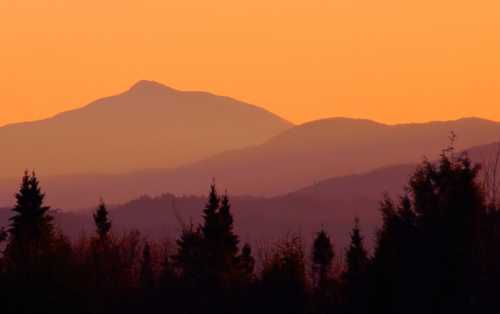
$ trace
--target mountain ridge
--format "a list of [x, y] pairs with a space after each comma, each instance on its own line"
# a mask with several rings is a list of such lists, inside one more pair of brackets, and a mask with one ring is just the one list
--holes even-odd
[[[300, 234], [306, 238], [320, 228], [328, 228], [336, 244], [343, 248], [348, 242], [350, 229], [355, 216], [359, 217], [369, 244], [373, 243], [376, 229], [380, 224], [379, 202], [383, 199], [385, 192], [395, 200], [402, 194], [408, 181], [418, 166], [417, 162], [413, 164], [404, 164], [392, 165], [365, 172], [342, 177], [334, 177], [285, 194], [272, 197], [246, 196], [234, 194], [230, 188], [228, 192], [234, 214], [237, 232], [247, 241], [258, 242], [276, 240], [291, 232]], [[205, 187], [203, 195], [175, 195], [164, 190], [159, 194], [145, 193], [120, 203], [108, 202], [111, 217], [116, 232], [137, 229], [150, 238], [162, 240], [166, 237], [177, 237], [180, 231], [182, 221], [199, 223], [210, 182], [203, 182]], [[91, 216], [91, 212], [99, 200], [95, 199], [94, 204], [76, 212], [57, 211], [57, 223], [68, 234], [75, 238], [81, 235], [82, 231], [93, 232], [93, 222]], [[500, 142], [468, 148], [466, 152], [473, 161], [486, 163], [500, 151]], [[7, 225], [10, 213], [5, 205], [5, 209], [0, 211], [0, 226]], [[46, 180], [41, 179], [42, 187], [45, 193]], [[52, 205], [48, 191], [47, 205]], [[216, 182], [220, 191], [222, 186]], [[251, 232], [258, 229], [259, 233]]]
[[[6, 153], [0, 169], [0, 177], [14, 177], [27, 168], [49, 175], [96, 172], [101, 173], [125, 173], [146, 168], [169, 168], [205, 158], [222, 151], [258, 144], [294, 125], [263, 108], [227, 97], [201, 92], [185, 92], [176, 90], [156, 82], [140, 81], [123, 93], [98, 99], [80, 108], [60, 113], [50, 118], [0, 127], [0, 144]], [[35, 153], [39, 154], [36, 158], [31, 156]]]
[[[397, 164], [414, 164], [426, 157], [431, 160], [437, 158], [443, 149], [449, 145], [448, 132], [453, 129], [446, 123], [436, 128], [431, 128], [431, 132], [423, 131], [409, 127], [403, 127], [401, 132], [395, 132], [389, 127], [382, 127], [384, 134], [370, 131], [362, 133], [369, 137], [358, 141], [355, 137], [345, 140], [343, 134], [332, 136], [323, 134], [318, 142], [312, 140], [302, 141], [292, 137], [291, 143], [280, 144], [275, 142], [275, 137], [261, 144], [218, 153], [206, 159], [171, 168], [150, 168], [122, 174], [105, 174], [71, 175], [51, 177], [39, 172], [44, 180], [48, 195], [48, 199], [58, 207], [73, 209], [91, 206], [102, 196], [111, 203], [121, 203], [144, 194], [158, 195], [166, 191], [179, 195], [202, 195], [206, 190], [206, 184], [215, 178], [220, 186], [229, 190], [233, 194], [260, 197], [273, 197], [293, 192], [328, 179], [354, 175]], [[458, 132], [457, 150], [495, 142], [500, 132], [500, 124], [487, 121], [479, 121], [479, 131], [474, 131], [471, 137]], [[0, 205], [8, 204], [12, 201], [9, 197], [13, 194], [18, 184], [17, 179], [0, 180]], [[389, 140], [384, 136], [398, 133], [396, 140]], [[451, 124], [464, 124], [463, 120]], [[332, 144], [331, 139], [341, 140]], [[483, 129], [482, 125], [491, 125]], [[277, 137], [283, 136], [281, 132]]]

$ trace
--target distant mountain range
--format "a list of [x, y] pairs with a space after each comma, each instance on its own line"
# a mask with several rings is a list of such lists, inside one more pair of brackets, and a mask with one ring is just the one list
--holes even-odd
[[[372, 244], [376, 229], [380, 224], [379, 204], [385, 193], [396, 199], [402, 194], [411, 174], [416, 170], [417, 164], [403, 164], [380, 168], [361, 174], [331, 178], [288, 194], [272, 197], [257, 197], [230, 195], [237, 230], [243, 239], [264, 246], [274, 240], [280, 239], [291, 233], [300, 233], [307, 241], [314, 232], [323, 227], [329, 230], [337, 247], [342, 247], [347, 243], [349, 231], [356, 216], [360, 218], [367, 241]], [[199, 223], [206, 200], [206, 196], [175, 196], [171, 194], [163, 194], [155, 197], [143, 196], [120, 205], [111, 206], [111, 214], [115, 231], [119, 233], [126, 230], [137, 229], [147, 236], [156, 239], [172, 238], [178, 236], [183, 224]], [[94, 232], [90, 210], [73, 212], [58, 212], [56, 221], [66, 233], [73, 237], [78, 237], [82, 231], [89, 233]], [[490, 166], [500, 147], [500, 143], [472, 147], [466, 151], [474, 162], [482, 162], [485, 167]], [[10, 211], [0, 210], [0, 226], [7, 224]]]
[[228, 151], [205, 160], [170, 171], [161, 173], [164, 190], [177, 194], [190, 193], [198, 194], [206, 191], [206, 183], [215, 177], [220, 186], [228, 189], [234, 194], [246, 194], [262, 196], [274, 196], [298, 189], [328, 178], [362, 173], [381, 167], [397, 164], [418, 162], [426, 156], [431, 159], [436, 158], [442, 150], [448, 146], [450, 133], [454, 132], [457, 136], [456, 149], [461, 150], [474, 146], [492, 143], [500, 140], [500, 123], [472, 118], [453, 121], [416, 124], [386, 125], [367, 120], [360, 120], [341, 118], [334, 118], [310, 122], [289, 129], [260, 145], [239, 150]]
[[[259, 232], [254, 241], [265, 241], [284, 236], [288, 232], [301, 232], [306, 238], [322, 225], [336, 227], [331, 232], [341, 246], [345, 242], [355, 215], [360, 217], [369, 237], [373, 236], [380, 217], [377, 207], [385, 191], [394, 196], [401, 193], [415, 167], [425, 156], [433, 161], [450, 143], [449, 137], [452, 131], [458, 136], [454, 144], [457, 151], [467, 150], [475, 162], [487, 162], [497, 152], [500, 139], [500, 123], [476, 118], [415, 124], [386, 125], [367, 120], [340, 118], [324, 119], [295, 126], [281, 118], [260, 108], [228, 98], [201, 92], [181, 92], [154, 82], [141, 81], [123, 94], [99, 100], [81, 109], [61, 114], [46, 120], [0, 127], [0, 207], [12, 206], [23, 169], [37, 169], [47, 203], [59, 211], [56, 220], [67, 233], [75, 236], [83, 230], [93, 232], [90, 210], [102, 196], [108, 204], [124, 204], [111, 206], [115, 230], [137, 228], [152, 237], [176, 236], [183, 223], [199, 219], [209, 185], [215, 177], [219, 191], [229, 190], [236, 218], [236, 227], [244, 239]], [[0, 209], [0, 226], [5, 225], [11, 212]]]
[[[67, 209], [85, 208], [93, 205], [101, 197], [112, 203], [122, 203], [145, 194], [158, 195], [167, 192], [179, 195], [200, 195], [205, 193], [209, 183], [215, 178], [220, 188], [227, 189], [232, 195], [245, 195], [270, 197], [279, 195], [303, 188], [333, 177], [347, 176], [397, 164], [413, 164], [419, 162], [426, 156], [431, 159], [437, 158], [441, 150], [449, 145], [449, 136], [452, 131], [457, 135], [456, 146], [457, 150], [498, 141], [500, 137], [500, 123], [472, 118], [453, 121], [395, 125], [386, 125], [370, 121], [340, 118], [315, 121], [289, 128], [261, 144], [219, 153], [203, 160], [169, 169], [151, 169], [115, 175], [111, 174], [97, 174], [54, 176], [42, 176], [43, 183], [49, 202], [55, 206]], [[18, 184], [18, 177], [14, 180], [0, 180], [0, 205], [13, 203], [12, 196]], [[113, 158], [120, 160], [121, 156], [114, 156]], [[385, 179], [381, 178], [382, 186]]]
[[82, 108], [59, 114], [52, 118], [40, 121], [21, 123], [0, 127], [0, 178], [19, 177], [25, 169], [36, 169], [39, 174], [45, 177], [59, 175], [90, 173], [108, 174], [113, 173], [122, 173], [151, 168], [172, 168], [208, 157], [227, 150], [257, 145], [291, 127], [291, 123], [261, 108], [232, 99], [203, 92], [179, 91], [151, 81], [140, 81], [127, 91], [119, 95], [100, 99]]

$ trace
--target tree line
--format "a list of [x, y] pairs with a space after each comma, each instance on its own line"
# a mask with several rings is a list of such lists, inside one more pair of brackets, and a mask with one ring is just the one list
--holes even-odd
[[300, 237], [292, 235], [273, 245], [257, 263], [252, 246], [241, 242], [235, 231], [230, 201], [226, 194], [220, 195], [212, 183], [201, 223], [184, 225], [181, 233], [174, 243], [148, 241], [135, 230], [119, 235], [113, 233], [112, 220], [103, 200], [94, 212], [95, 234], [71, 241], [55, 226], [49, 207], [44, 204], [44, 195], [35, 174], [24, 173], [8, 227], [0, 231], [2, 253], [0, 259], [0, 312], [7, 313], [263, 313], [303, 314], [346, 313], [487, 313], [500, 308], [500, 209], [478, 180], [480, 166], [472, 164], [466, 155], [455, 156], [452, 151], [444, 151], [438, 162], [424, 161], [409, 180], [405, 193], [396, 201], [386, 196], [379, 204], [383, 223], [378, 230], [373, 253], [366, 250], [358, 218], [354, 220], [348, 247], [343, 251], [336, 251], [326, 230], [319, 230], [314, 237], [311, 252], [306, 252]]

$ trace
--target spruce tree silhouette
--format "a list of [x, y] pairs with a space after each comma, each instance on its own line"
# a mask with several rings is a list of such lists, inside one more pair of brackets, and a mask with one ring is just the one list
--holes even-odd
[[435, 284], [428, 288], [429, 293], [429, 305], [433, 310], [447, 312], [474, 311], [474, 305], [477, 291], [480, 265], [478, 259], [480, 255], [479, 248], [481, 229], [481, 220], [485, 212], [484, 196], [476, 179], [479, 171], [479, 166], [473, 166], [467, 155], [454, 156], [453, 152], [447, 154], [443, 152], [439, 163], [435, 165], [426, 161], [417, 171], [409, 183], [413, 196], [413, 208], [417, 216], [417, 222], [422, 235], [421, 241], [427, 244], [425, 248], [429, 257], [433, 256], [432, 260], [424, 259], [427, 277]]
[[355, 218], [354, 226], [351, 232], [351, 239], [350, 244], [346, 252], [346, 269], [342, 276], [346, 297], [346, 309], [347, 313], [365, 313], [367, 310], [368, 292], [367, 287], [367, 272], [369, 264], [369, 260], [368, 255], [365, 249], [359, 225], [359, 218]]
[[243, 277], [243, 280], [247, 282], [251, 282], [253, 280], [255, 264], [255, 260], [253, 256], [252, 255], [252, 250], [250, 245], [249, 244], [245, 244], [242, 248], [241, 253], [239, 257], [239, 265], [241, 273]]
[[161, 264], [161, 268], [159, 278], [159, 286], [164, 290], [170, 290], [171, 287], [172, 289], [172, 284], [175, 283], [176, 279], [176, 275], [173, 263], [172, 262], [172, 258], [169, 254], [169, 250], [165, 247], [163, 251], [163, 258]]
[[312, 263], [312, 267], [314, 280], [314, 285], [317, 289], [321, 289], [325, 288], [330, 279], [331, 274], [334, 255], [333, 247], [331, 243], [330, 238], [325, 230], [321, 230], [321, 231], [317, 233], [313, 243]]
[[236, 284], [231, 284], [231, 290], [232, 292], [228, 297], [232, 299], [231, 308], [239, 308], [238, 313], [247, 314], [258, 312], [261, 308], [256, 299], [256, 283], [258, 280], [254, 273], [255, 263], [255, 259], [252, 254], [252, 248], [248, 243], [243, 245], [240, 255], [238, 257], [236, 275], [235, 273]]
[[183, 294], [185, 291], [183, 286], [183, 282], [179, 277], [174, 266], [174, 260], [169, 253], [169, 247], [163, 242], [163, 255], [161, 258], [161, 263], [158, 278], [158, 282], [156, 296], [156, 302], [157, 308], [169, 308], [170, 312], [177, 313], [182, 313], [185, 309], [182, 304], [183, 298]]
[[174, 264], [180, 271], [182, 277], [185, 282], [191, 282], [194, 286], [199, 280], [203, 270], [202, 252], [202, 236], [200, 230], [193, 227], [191, 224], [189, 228], [183, 228], [180, 238], [176, 241], [178, 249], [176, 255], [173, 256]]
[[350, 282], [356, 281], [367, 269], [369, 259], [363, 243], [363, 238], [361, 235], [359, 224], [359, 218], [355, 218], [355, 222], [351, 234], [351, 241], [346, 253], [346, 257], [347, 267], [346, 271], [344, 275], [346, 280]]
[[7, 312], [18, 313], [42, 313], [50, 310], [56, 312], [59, 304], [64, 304], [64, 301], [54, 305], [51, 296], [56, 293], [65, 294], [58, 285], [62, 284], [62, 275], [66, 274], [65, 269], [67, 256], [62, 251], [66, 248], [63, 237], [57, 236], [52, 222], [53, 218], [49, 213], [49, 207], [44, 205], [44, 195], [41, 191], [40, 184], [34, 172], [30, 174], [25, 171], [19, 191], [16, 195], [16, 202], [10, 222], [8, 242], [4, 254], [5, 269], [9, 286], [9, 292], [5, 299], [10, 301], [6, 304]]
[[210, 190], [208, 200], [203, 212], [203, 216], [204, 222], [201, 228], [202, 233], [205, 241], [210, 242], [217, 242], [218, 239], [215, 236], [217, 235], [220, 228], [220, 220], [218, 216], [218, 212], [220, 204], [220, 199], [218, 195], [216, 190], [215, 183], [211, 183]]
[[206, 276], [206, 265], [203, 259], [203, 237], [200, 228], [194, 228], [193, 223], [189, 226], [182, 229], [181, 235], [177, 241], [177, 252], [173, 257], [173, 262], [175, 267], [179, 272], [180, 276], [178, 289], [180, 290], [179, 297], [176, 301], [183, 306], [182, 311], [186, 313], [196, 313], [203, 310], [205, 306]]
[[229, 281], [227, 277], [231, 275], [236, 269], [238, 249], [238, 238], [233, 230], [233, 218], [230, 209], [230, 204], [227, 195], [223, 195], [222, 201], [217, 193], [215, 184], [211, 184], [210, 189], [209, 198], [204, 210], [204, 221], [200, 228], [203, 238], [203, 258], [206, 264], [206, 278], [211, 285], [225, 285]]
[[54, 235], [54, 228], [52, 222], [53, 218], [49, 213], [49, 207], [43, 204], [45, 195], [41, 191], [38, 179], [33, 171], [30, 176], [26, 170], [19, 191], [16, 195], [16, 204], [13, 210], [14, 216], [10, 218], [11, 223], [8, 231], [10, 236], [6, 251], [6, 255], [10, 261], [9, 265], [20, 270], [22, 272], [28, 272], [35, 267], [42, 255], [50, 249]]
[[203, 223], [200, 227], [202, 235], [202, 258], [205, 264], [203, 276], [207, 290], [207, 306], [218, 308], [222, 311], [229, 310], [231, 306], [228, 301], [233, 299], [234, 286], [237, 282], [238, 245], [239, 241], [233, 229], [233, 219], [230, 208], [231, 208], [227, 193], [221, 199], [218, 195], [216, 190], [215, 183], [212, 183], [207, 203], [204, 210]]
[[219, 215], [220, 199], [216, 190], [215, 183], [211, 183], [208, 200], [203, 212], [203, 223], [200, 227], [202, 238], [201, 254], [205, 264], [203, 275], [207, 285], [215, 285], [219, 279], [219, 275], [223, 272], [224, 261], [223, 248], [224, 235], [222, 233], [222, 222]]
[[411, 309], [407, 308], [408, 304], [414, 303], [415, 295], [422, 295], [422, 291], [416, 287], [419, 279], [421, 266], [419, 264], [421, 259], [418, 238], [418, 230], [416, 224], [416, 216], [411, 207], [411, 201], [408, 195], [401, 197], [399, 207], [395, 206], [391, 199], [386, 195], [381, 204], [382, 219], [383, 223], [382, 227], [377, 233], [375, 252], [370, 271], [371, 307], [374, 313], [417, 313], [421, 311], [420, 304], [415, 304]]
[[90, 265], [91, 269], [89, 276], [90, 283], [95, 296], [92, 300], [95, 302], [94, 307], [101, 308], [106, 311], [110, 311], [117, 305], [113, 304], [116, 302], [113, 291], [119, 282], [119, 275], [123, 267], [120, 262], [119, 249], [114, 243], [114, 239], [110, 236], [112, 225], [107, 208], [102, 198], [98, 206], [92, 215], [95, 227], [96, 234], [91, 240], [90, 245], [90, 249], [87, 263]]
[[333, 247], [329, 236], [323, 228], [316, 235], [313, 242], [312, 255], [312, 269], [313, 291], [313, 303], [312, 312], [317, 313], [327, 313], [331, 312], [336, 302], [335, 287], [332, 275], [332, 270], [334, 255]]
[[298, 236], [293, 236], [292, 238], [281, 243], [265, 263], [261, 276], [261, 281], [259, 285], [259, 298], [262, 303], [261, 307], [266, 309], [267, 313], [285, 313], [294, 314], [305, 313], [306, 309], [306, 280], [304, 254], [302, 243]]
[[145, 293], [151, 293], [155, 285], [154, 277], [153, 272], [153, 263], [151, 253], [151, 249], [149, 243], [146, 241], [143, 248], [140, 273], [140, 283], [141, 287]]
[[[402, 197], [396, 210], [391, 200], [387, 199], [382, 203], [383, 225], [378, 237], [373, 266], [375, 288], [371, 289], [379, 292], [374, 299], [378, 301], [376, 306], [380, 313], [424, 313], [469, 313], [478, 311], [479, 293], [481, 285], [481, 254], [483, 247], [481, 237], [486, 215], [485, 197], [477, 180], [479, 167], [472, 164], [469, 158], [463, 154], [457, 156], [451, 147], [443, 151], [439, 161], [435, 164], [426, 160], [418, 168], [409, 182], [408, 194]], [[419, 296], [418, 303], [411, 299], [415, 295]], [[407, 307], [413, 302], [413, 306]]]
[[227, 272], [227, 270], [232, 271], [237, 261], [238, 247], [239, 241], [238, 237], [234, 232], [234, 221], [233, 217], [231, 213], [231, 206], [226, 192], [222, 199], [220, 208], [218, 213], [220, 218], [222, 236], [223, 240], [222, 247], [224, 258], [224, 263], [223, 267]]
[[103, 200], [101, 199], [98, 207], [93, 215], [94, 222], [96, 227], [96, 231], [100, 240], [100, 241], [104, 241], [109, 238], [108, 237], [112, 226], [112, 223], [108, 216], [109, 214], [105, 204]]
[[15, 215], [10, 219], [11, 223], [9, 231], [12, 245], [19, 244], [35, 244], [38, 242], [49, 239], [53, 234], [52, 218], [48, 213], [50, 207], [42, 205], [45, 196], [41, 191], [38, 180], [34, 172], [30, 175], [25, 171], [19, 191], [16, 195], [16, 205], [13, 209]]

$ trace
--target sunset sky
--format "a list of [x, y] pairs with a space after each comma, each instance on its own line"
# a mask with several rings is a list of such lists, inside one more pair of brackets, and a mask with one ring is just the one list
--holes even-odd
[[465, 116], [475, 116], [500, 120], [500, 0], [425, 0], [413, 1], [391, 0], [261, 0], [242, 1], [218, 0], [70, 0], [0, 0], [0, 124], [44, 118], [66, 110], [82, 106], [98, 98], [119, 93], [141, 79], [154, 80], [182, 90], [204, 90], [254, 103], [297, 123], [328, 116], [362, 117], [389, 123], [452, 119]]

